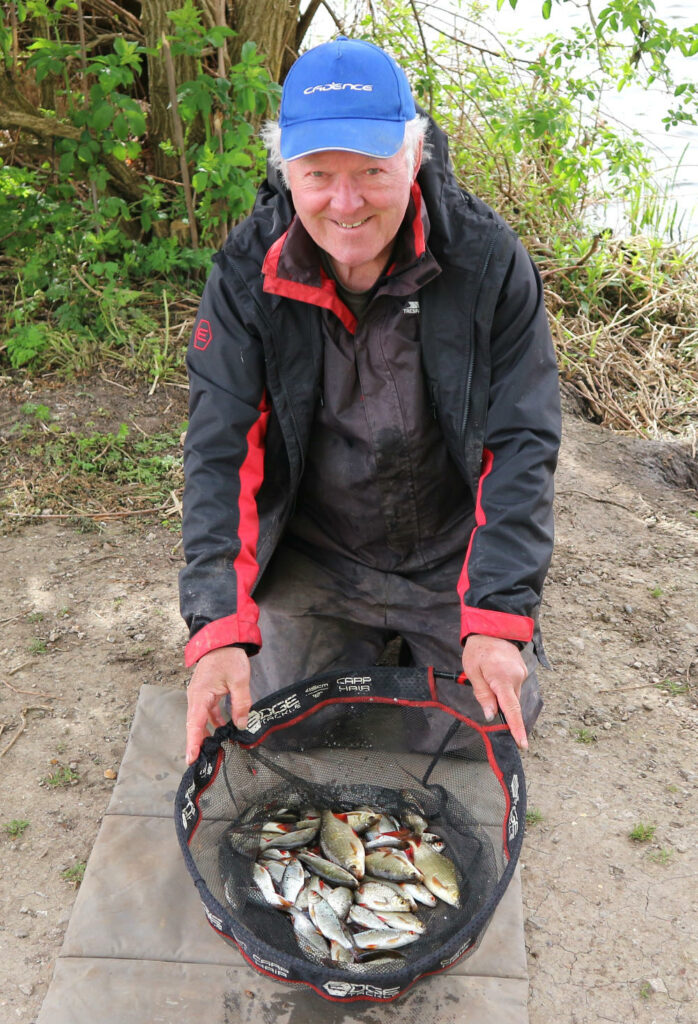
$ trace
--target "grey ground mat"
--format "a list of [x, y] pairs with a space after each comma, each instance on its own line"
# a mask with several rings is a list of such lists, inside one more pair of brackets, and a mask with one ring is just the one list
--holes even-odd
[[263, 977], [246, 964], [239, 953], [219, 937], [208, 924], [178, 847], [172, 816], [173, 799], [185, 766], [183, 755], [186, 696], [183, 691], [145, 685], [141, 690], [130, 736], [114, 792], [91, 854], [54, 974], [36, 1024], [189, 1024], [199, 1016], [210, 1024], [257, 1021], [281, 1024], [408, 1022], [427, 1019], [434, 1024], [527, 1024], [528, 988], [519, 875], [515, 874], [478, 949], [448, 972], [421, 980], [397, 1002], [383, 1006], [365, 1002], [336, 1006], [306, 990]]

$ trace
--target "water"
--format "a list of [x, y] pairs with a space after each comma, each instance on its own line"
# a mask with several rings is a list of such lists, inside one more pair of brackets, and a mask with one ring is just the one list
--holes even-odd
[[[658, 182], [665, 188], [668, 210], [676, 203], [673, 240], [698, 239], [698, 126], [683, 125], [666, 131], [661, 119], [672, 104], [672, 98], [657, 84], [647, 90], [629, 85], [621, 93], [607, 92], [602, 112], [608, 121], [628, 130], [640, 133], [653, 160]], [[466, 39], [494, 50], [500, 49], [496, 38], [518, 33], [523, 43], [553, 33], [565, 36], [573, 24], [582, 22], [586, 17], [586, 11], [571, 3], [554, 5], [551, 18], [546, 22], [541, 15], [542, 0], [519, 0], [514, 12], [506, 1], [500, 12], [496, 10], [496, 0], [484, 0], [481, 30], [471, 23], [466, 25]], [[468, 13], [466, 3], [458, 4], [457, 0], [436, 0], [427, 4], [418, 0], [418, 8], [432, 24], [440, 24], [447, 30], [454, 25], [454, 16]], [[658, 4], [658, 16], [671, 26], [684, 29], [698, 21], [694, 0], [674, 0], [668, 4]], [[691, 58], [672, 55], [671, 68], [676, 81], [698, 81], [698, 55]], [[314, 21], [312, 37], [307, 41], [313, 45], [332, 37], [337, 32], [333, 22], [320, 12]], [[618, 232], [625, 228], [621, 199], [599, 213], [604, 222]], [[602, 0], [597, 0], [593, 8], [598, 11], [604, 5]], [[462, 30], [463, 24], [459, 16], [458, 22]]]
[[[620, 92], [610, 92], [605, 95], [603, 113], [608, 120], [642, 136], [654, 163], [657, 179], [665, 187], [669, 205], [676, 203], [676, 226], [673, 238], [682, 240], [698, 238], [698, 126], [682, 125], [666, 130], [661, 120], [670, 107], [678, 105], [658, 83], [647, 89], [632, 84]], [[497, 13], [494, 0], [490, 0], [487, 20], [497, 34], [521, 33], [522, 39], [530, 39], [553, 32], [564, 35], [571, 26], [585, 21], [586, 12], [570, 4], [554, 6], [551, 18], [547, 22], [541, 17], [541, 0], [519, 0], [516, 10], [512, 11], [508, 4]], [[671, 27], [685, 29], [697, 22], [695, 0], [675, 0], [671, 3], [657, 5], [657, 15]], [[698, 55], [688, 58], [673, 53], [669, 63], [676, 82], [698, 80]], [[623, 222], [619, 203], [615, 208], [616, 226]], [[597, 11], [605, 5], [599, 0], [593, 7]]]

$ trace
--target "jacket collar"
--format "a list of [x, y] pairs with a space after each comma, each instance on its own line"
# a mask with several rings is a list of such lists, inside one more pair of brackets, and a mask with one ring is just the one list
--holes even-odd
[[[324, 272], [317, 248], [296, 215], [287, 231], [272, 244], [267, 253], [262, 268], [264, 279], [263, 290], [268, 293], [294, 299], [325, 308], [335, 313], [350, 333], [356, 332], [357, 319], [338, 296], [334, 280]], [[440, 272], [440, 268], [425, 244], [429, 233], [429, 219], [419, 186], [415, 182], [404, 220], [397, 236], [391, 264], [376, 284], [375, 294], [410, 295]]]

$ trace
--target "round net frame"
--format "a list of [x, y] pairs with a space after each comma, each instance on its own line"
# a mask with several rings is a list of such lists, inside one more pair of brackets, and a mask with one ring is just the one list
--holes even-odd
[[[254, 968], [279, 980], [304, 983], [323, 997], [337, 1001], [394, 1000], [420, 977], [447, 969], [475, 949], [513, 873], [523, 840], [526, 796], [524, 774], [516, 746], [504, 720], [484, 726], [471, 690], [462, 676], [425, 669], [385, 667], [317, 676], [277, 692], [253, 705], [245, 732], [228, 723], [204, 741], [199, 758], [184, 774], [175, 801], [175, 820], [180, 846], [212, 928], [235, 945]], [[267, 904], [252, 880], [252, 868], [259, 850], [259, 835], [252, 826], [270, 820], [283, 808], [309, 806], [341, 812], [366, 804], [401, 818], [416, 802], [446, 845], [444, 852], [455, 864], [460, 900], [458, 909], [440, 901], [435, 908], [418, 908], [426, 929], [418, 940], [400, 950], [401, 961], [352, 964], [350, 969], [307, 959], [298, 946], [289, 915]]]

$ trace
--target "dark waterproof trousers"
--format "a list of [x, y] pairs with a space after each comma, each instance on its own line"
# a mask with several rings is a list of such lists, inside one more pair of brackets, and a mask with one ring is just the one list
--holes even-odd
[[[457, 673], [462, 671], [462, 648], [460, 642], [460, 608], [456, 585], [462, 566], [462, 554], [436, 567], [403, 574], [378, 571], [333, 553], [319, 552], [310, 555], [283, 543], [278, 548], [254, 596], [259, 606], [263, 649], [251, 659], [251, 688], [253, 701], [313, 675], [345, 669], [354, 674], [374, 665], [394, 636], [401, 636], [415, 665]], [[533, 726], [542, 706], [536, 668], [537, 662], [530, 643], [522, 653], [529, 671], [521, 692], [522, 713], [527, 730]], [[472, 717], [484, 721], [478, 704], [472, 699]]]

